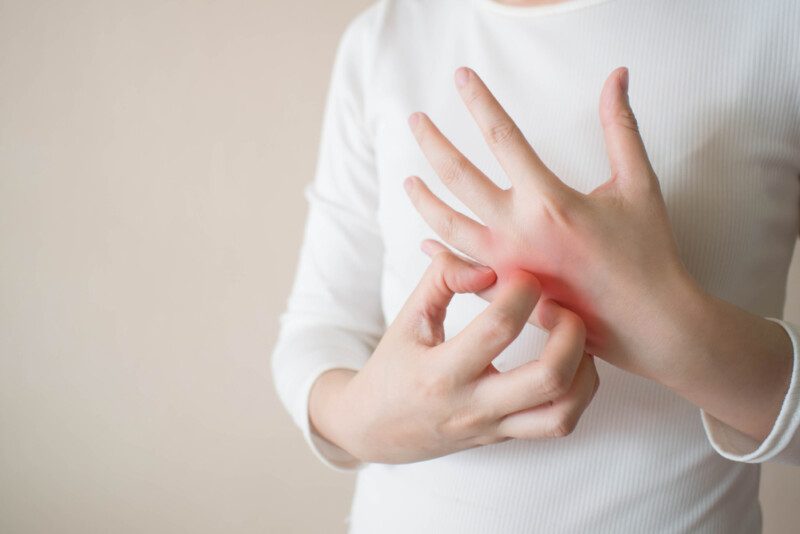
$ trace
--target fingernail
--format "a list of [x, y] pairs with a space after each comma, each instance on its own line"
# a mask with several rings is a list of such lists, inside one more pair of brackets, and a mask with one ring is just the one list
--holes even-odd
[[419, 121], [419, 113], [417, 112], [413, 112], [408, 118], [408, 123], [410, 127], [414, 128]]
[[492, 273], [493, 271], [493, 269], [487, 266], [479, 265], [478, 266], [477, 264], [476, 269], [484, 273]]
[[629, 80], [629, 72], [627, 68], [624, 69], [620, 75], [620, 81], [621, 87], [623, 91], [626, 95], [628, 94]]
[[404, 179], [403, 186], [406, 191], [406, 192], [410, 192], [414, 184], [413, 183], [413, 177], [409, 176], [405, 180]]
[[455, 76], [455, 80], [458, 87], [464, 87], [469, 79], [469, 69], [465, 67], [461, 67], [456, 70]]

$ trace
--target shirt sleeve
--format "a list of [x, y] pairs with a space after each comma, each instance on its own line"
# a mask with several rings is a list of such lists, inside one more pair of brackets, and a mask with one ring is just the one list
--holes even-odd
[[796, 465], [800, 465], [800, 353], [800, 329], [797, 325], [775, 318], [766, 318], [781, 325], [790, 336], [793, 348], [793, 362], [789, 386], [778, 415], [770, 432], [764, 440], [759, 442], [724, 423], [702, 410], [701, 417], [705, 431], [713, 448], [724, 457], [734, 461], [750, 463], [759, 463], [771, 461]]
[[337, 368], [359, 370], [373, 351], [385, 329], [380, 299], [382, 244], [376, 217], [378, 187], [372, 140], [365, 121], [365, 93], [369, 71], [369, 59], [374, 52], [374, 34], [379, 3], [375, 3], [353, 19], [342, 34], [338, 44], [326, 100], [314, 179], [305, 189], [308, 211], [298, 265], [286, 308], [281, 317], [278, 337], [271, 359], [273, 380], [279, 397], [315, 455], [326, 465], [336, 470], [350, 471], [362, 467], [350, 455], [315, 432], [308, 418], [308, 397], [314, 382], [323, 372]]

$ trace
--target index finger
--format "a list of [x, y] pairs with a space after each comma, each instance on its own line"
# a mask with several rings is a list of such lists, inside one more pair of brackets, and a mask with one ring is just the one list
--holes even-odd
[[496, 357], [517, 337], [528, 320], [541, 294], [541, 287], [537, 278], [530, 273], [523, 271], [515, 271], [501, 285], [495, 298], [484, 311], [475, 318], [459, 333], [442, 346], [447, 355], [443, 363], [456, 375], [465, 380], [469, 380], [482, 373], [491, 362]]
[[[440, 242], [433, 239], [424, 239], [421, 244], [422, 251], [432, 259], [437, 254], [443, 252], [450, 252], [450, 249]], [[499, 289], [498, 284], [493, 284], [483, 289], [473, 293], [490, 303], [495, 299]], [[537, 313], [532, 313], [527, 321], [538, 328], [548, 330], [539, 321], [537, 317]], [[459, 258], [470, 263], [477, 263], [469, 258], [462, 256]], [[548, 301], [539, 301], [536, 306], [547, 305]]]
[[490, 149], [504, 170], [512, 184], [517, 185], [532, 178], [535, 186], [542, 191], [554, 192], [564, 187], [563, 183], [548, 169], [528, 142], [519, 128], [496, 99], [476, 73], [467, 67], [460, 67], [455, 74], [456, 83], [460, 95], [479, 127]]
[[405, 325], [406, 331], [418, 341], [429, 346], [435, 346], [442, 342], [443, 338], [442, 324], [446, 314], [446, 310], [455, 294], [479, 291], [494, 283], [496, 276], [491, 269], [463, 259], [448, 251], [441, 251], [434, 255], [422, 278], [407, 300], [395, 320]]

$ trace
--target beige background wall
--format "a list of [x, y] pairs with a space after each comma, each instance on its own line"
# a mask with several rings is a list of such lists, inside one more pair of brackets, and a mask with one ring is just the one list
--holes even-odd
[[[10, 533], [271, 532], [342, 532], [353, 479], [326, 469], [315, 461], [279, 406], [270, 382], [268, 356], [292, 275], [305, 211], [301, 188], [310, 179], [315, 162], [322, 108], [336, 42], [345, 24], [368, 0], [283, 2], [273, 0], [205, 1], [0, 1], [0, 531]], [[767, 533], [790, 532], [790, 523], [800, 521], [800, 469], [767, 465], [763, 491]], [[800, 321], [800, 266], [794, 267], [788, 316]]]

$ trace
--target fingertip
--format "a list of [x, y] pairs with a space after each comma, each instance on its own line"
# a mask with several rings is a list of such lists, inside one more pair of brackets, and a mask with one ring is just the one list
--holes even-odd
[[475, 292], [480, 291], [494, 284], [497, 278], [495, 271], [490, 267], [468, 261], [464, 259], [456, 257], [460, 267], [462, 267], [466, 277], [465, 282], [461, 287], [464, 290], [461, 292]]
[[422, 114], [421, 112], [413, 112], [408, 116], [407, 120], [409, 127], [413, 130], [414, 130], [419, 122], [420, 119]]
[[462, 66], [455, 70], [454, 77], [457, 87], [462, 88], [468, 83], [470, 75], [470, 70], [467, 66]]
[[494, 284], [496, 280], [496, 274], [492, 269], [481, 265], [473, 264], [456, 256], [451, 253], [445, 253], [450, 255], [444, 274], [448, 284], [455, 293], [473, 293], [484, 290]]
[[433, 256], [433, 253], [427, 245], [427, 241], [422, 241], [420, 244], [420, 250], [430, 258]]
[[497, 279], [497, 276], [494, 270], [487, 266], [476, 264], [472, 266], [475, 271], [477, 271], [479, 277], [481, 277], [482, 285], [475, 291], [484, 289], [489, 286], [495, 283]]
[[475, 263], [477, 264], [473, 264], [473, 267], [481, 272], [486, 273], [491, 273], [491, 274], [496, 276], [495, 272], [491, 267], [479, 264]]
[[457, 292], [473, 292], [480, 291], [494, 284], [497, 278], [495, 271], [490, 267], [466, 259], [455, 254], [442, 243], [434, 239], [425, 239], [420, 244], [420, 250], [433, 260], [441, 254], [447, 260], [442, 262], [442, 269], [445, 271], [459, 271], [460, 276], [466, 276], [466, 283], [459, 283]]
[[533, 274], [527, 271], [521, 270], [515, 270], [508, 274], [509, 281], [510, 281], [516, 285], [524, 286], [532, 292], [539, 293], [541, 292], [541, 284], [538, 278]]
[[548, 298], [539, 303], [537, 307], [537, 318], [540, 325], [547, 330], [551, 330], [555, 325], [562, 308], [554, 301]]
[[620, 67], [615, 69], [609, 74], [604, 83], [601, 91], [600, 102], [600, 116], [603, 126], [606, 127], [613, 122], [614, 113], [620, 99], [625, 93], [622, 81], [622, 72], [625, 67]]
[[[539, 324], [547, 330], [551, 330], [561, 323], [568, 323], [585, 337], [586, 333], [586, 327], [584, 322], [581, 317], [571, 310], [561, 305], [553, 299], [549, 298], [542, 302], [536, 311]], [[584, 352], [584, 356], [589, 355], [589, 352]]]
[[521, 270], [514, 270], [510, 272], [503, 272], [499, 277], [497, 282], [501, 293], [505, 295], [505, 299], [518, 302], [521, 306], [524, 301], [526, 307], [530, 308], [529, 313], [533, 313], [542, 294], [542, 289], [541, 284], [536, 276], [529, 272]]
[[407, 193], [410, 193], [413, 188], [415, 184], [415, 177], [413, 176], [409, 176], [405, 178], [403, 182], [403, 186]]

